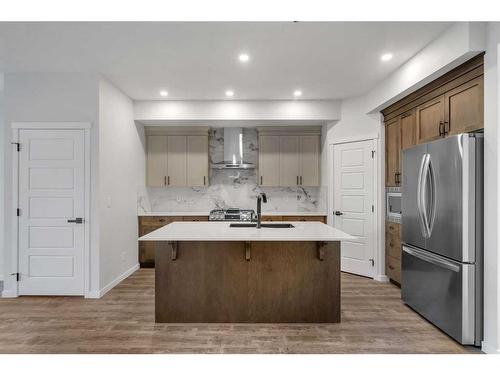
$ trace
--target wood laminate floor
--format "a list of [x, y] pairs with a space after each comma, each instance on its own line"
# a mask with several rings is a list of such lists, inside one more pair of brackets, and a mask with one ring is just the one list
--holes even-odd
[[395, 286], [348, 274], [342, 273], [342, 308], [340, 324], [154, 324], [154, 269], [140, 269], [98, 301], [74, 297], [22, 297], [15, 299], [0, 299], [0, 353], [478, 353], [478, 349], [462, 347], [403, 304], [400, 299], [400, 290]]

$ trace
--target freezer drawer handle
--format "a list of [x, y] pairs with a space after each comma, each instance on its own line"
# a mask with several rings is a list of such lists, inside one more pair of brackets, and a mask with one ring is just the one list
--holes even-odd
[[448, 269], [454, 272], [458, 272], [460, 271], [460, 267], [452, 263], [439, 258], [435, 257], [431, 255], [425, 254], [419, 251], [405, 247], [403, 247], [403, 251], [413, 256], [425, 261], [441, 267], [444, 268]]

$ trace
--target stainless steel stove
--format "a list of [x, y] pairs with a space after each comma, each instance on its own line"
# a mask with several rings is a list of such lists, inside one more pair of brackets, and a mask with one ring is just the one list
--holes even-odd
[[227, 208], [229, 209], [215, 209], [210, 212], [209, 217], [209, 221], [251, 221], [256, 219], [255, 210], [251, 209]]

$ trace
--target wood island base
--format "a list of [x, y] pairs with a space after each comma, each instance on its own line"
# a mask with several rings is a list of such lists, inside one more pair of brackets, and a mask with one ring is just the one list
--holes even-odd
[[159, 323], [340, 323], [340, 242], [280, 241], [156, 241], [155, 276], [155, 321]]

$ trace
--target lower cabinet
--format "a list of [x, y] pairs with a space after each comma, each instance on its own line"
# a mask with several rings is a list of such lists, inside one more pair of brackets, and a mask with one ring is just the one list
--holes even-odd
[[[208, 216], [139, 216], [139, 237], [145, 235], [170, 223], [177, 221], [208, 221]], [[139, 252], [139, 262], [141, 268], [153, 268], [155, 264], [155, 247], [153, 242], [139, 242], [138, 248]]]
[[386, 273], [390, 280], [400, 285], [401, 283], [401, 225], [397, 223], [386, 221], [386, 244], [385, 248], [386, 266]]

